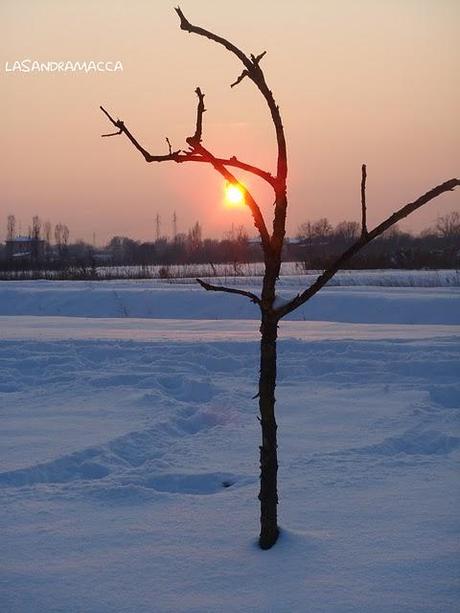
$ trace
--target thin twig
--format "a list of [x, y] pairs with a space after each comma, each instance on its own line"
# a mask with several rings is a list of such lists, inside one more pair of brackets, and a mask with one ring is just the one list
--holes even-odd
[[196, 281], [207, 291], [211, 291], [222, 292], [241, 295], [246, 297], [250, 299], [254, 303], [260, 305], [261, 301], [259, 297], [251, 292], [235, 288], [230, 288], [223, 286], [213, 285], [206, 282], [202, 280], [197, 278]]
[[121, 129], [116, 132], [107, 134], [102, 134], [101, 137], [108, 137], [120, 135], [122, 132], [122, 130]]
[[[165, 155], [152, 155], [143, 147], [140, 144], [127, 128], [123, 121], [114, 119], [104, 107], [100, 106], [100, 108], [108, 118], [113, 125], [118, 128], [118, 132], [113, 134], [114, 135], [125, 134], [134, 146], [142, 155], [147, 162], [159, 162], [172, 160], [177, 161], [176, 157], [180, 154], [180, 150], [172, 151]], [[101, 135], [105, 137], [109, 135]]]
[[258, 65], [263, 57], [267, 54], [267, 51], [265, 50], [257, 56], [254, 56], [252, 53], [250, 57], [254, 64]]
[[186, 142], [193, 147], [196, 143], [197, 144], [201, 143], [202, 139], [202, 130], [203, 114], [206, 110], [204, 106], [204, 95], [198, 86], [195, 91], [198, 98], [196, 126], [195, 132], [193, 136], [186, 139]]
[[249, 76], [249, 72], [245, 68], [236, 80], [235, 82], [231, 83], [230, 87], [232, 88], [238, 85], [245, 77]]

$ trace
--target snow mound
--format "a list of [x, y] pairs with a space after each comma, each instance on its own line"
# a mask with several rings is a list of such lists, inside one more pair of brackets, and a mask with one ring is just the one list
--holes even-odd
[[96, 450], [86, 450], [86, 451], [63, 457], [51, 462], [40, 464], [27, 468], [8, 472], [0, 473], [0, 486], [12, 486], [19, 487], [37, 485], [35, 484], [65, 483], [76, 480], [88, 480], [101, 479], [105, 477], [109, 474], [109, 470], [103, 465], [91, 460], [97, 452]]
[[[194, 319], [234, 319], [257, 320], [260, 314], [258, 307], [245, 298], [220, 292], [206, 292], [195, 285], [161, 285], [153, 281], [137, 282], [37, 282], [1, 282], [0, 287], [0, 316], [56, 316], [105, 318]], [[333, 286], [326, 288], [301, 307], [287, 317], [292, 320], [334, 321], [356, 323], [447, 324], [460, 324], [460, 287], [396, 287], [388, 288], [365, 286]], [[281, 282], [277, 300], [280, 305], [305, 288], [305, 281], [298, 277], [297, 285]], [[261, 287], [241, 284], [257, 294]]]
[[420, 432], [412, 430], [408, 430], [399, 436], [385, 438], [381, 443], [357, 449], [351, 450], [352, 453], [371, 455], [393, 456], [401, 454], [410, 455], [446, 455], [460, 448], [460, 438], [455, 436], [451, 436], [438, 431], [430, 430]]
[[[131, 432], [115, 438], [100, 446], [89, 448], [59, 457], [50, 461], [15, 470], [0, 472], [0, 487], [22, 487], [42, 484], [57, 485], [78, 481], [83, 483], [110, 478], [110, 487], [135, 485], [166, 492], [201, 493], [213, 493], [223, 487], [227, 487], [242, 479], [231, 474], [218, 473], [190, 475], [184, 474], [150, 476], [169, 465], [166, 457], [174, 447], [175, 443], [226, 423], [227, 417], [225, 411], [215, 409], [211, 406], [196, 406], [196, 390], [192, 387], [188, 402], [176, 409], [169, 419], [157, 422], [153, 427]], [[100, 487], [104, 488], [109, 484], [105, 483]]]

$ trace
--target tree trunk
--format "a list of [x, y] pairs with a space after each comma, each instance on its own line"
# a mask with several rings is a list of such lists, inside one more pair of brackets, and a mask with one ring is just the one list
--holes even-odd
[[276, 543], [279, 533], [277, 522], [277, 505], [278, 501], [277, 486], [277, 426], [275, 418], [276, 354], [276, 347], [278, 320], [264, 313], [262, 315], [261, 336], [260, 374], [259, 385], [259, 404], [262, 434], [262, 444], [260, 448], [260, 491], [259, 496], [261, 512], [261, 528], [259, 544], [262, 549], [269, 549]]

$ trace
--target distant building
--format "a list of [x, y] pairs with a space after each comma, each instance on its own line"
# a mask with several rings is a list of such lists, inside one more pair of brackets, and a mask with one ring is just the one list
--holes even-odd
[[23, 236], [19, 236], [17, 237], [6, 241], [6, 256], [7, 260], [18, 260], [20, 259], [28, 261], [40, 261], [44, 259], [45, 251], [45, 241], [42, 239]]

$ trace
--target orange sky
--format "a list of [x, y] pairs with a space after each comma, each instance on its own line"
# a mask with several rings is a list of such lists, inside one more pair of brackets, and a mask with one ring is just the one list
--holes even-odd
[[[14, 212], [25, 230], [33, 215], [69, 225], [72, 238], [91, 239], [94, 231], [99, 243], [116, 234], [147, 240], [154, 238], [156, 213], [161, 215], [163, 232], [170, 235], [172, 212], [177, 211], [179, 231], [184, 231], [199, 219], [207, 236], [219, 236], [233, 224], [243, 224], [253, 233], [249, 211], [223, 207], [222, 179], [205, 165], [146, 164], [125, 138], [100, 139], [111, 127], [98, 109], [100, 103], [121, 118], [151, 153], [166, 153], [165, 135], [176, 148], [185, 147], [184, 139], [194, 131], [196, 101], [194, 91], [198, 84], [206, 94], [204, 144], [217, 155], [233, 156], [274, 171], [275, 157], [273, 130], [263, 101], [249, 80], [232, 89], [228, 86], [242, 70], [235, 57], [211, 42], [180, 31], [172, 1], [159, 0], [2, 0], [0, 4], [0, 109], [2, 161], [0, 172], [0, 238], [5, 237], [6, 215]], [[361, 162], [368, 164], [369, 222], [374, 223], [436, 184], [460, 174], [460, 56], [458, 34], [460, 3], [456, 0], [334, 0], [240, 1], [182, 0], [181, 7], [190, 20], [234, 40], [246, 53], [268, 51], [262, 63], [283, 115], [289, 147], [289, 234], [304, 220], [327, 216], [334, 224], [344, 219], [359, 219], [359, 187]], [[5, 73], [5, 63], [28, 58], [40, 60], [121, 60], [125, 71], [113, 73]], [[411, 217], [405, 226], [417, 230], [433, 223], [438, 215], [460, 207], [459, 191], [442, 197]], [[272, 210], [270, 193], [253, 178], [246, 180], [269, 218]]]

